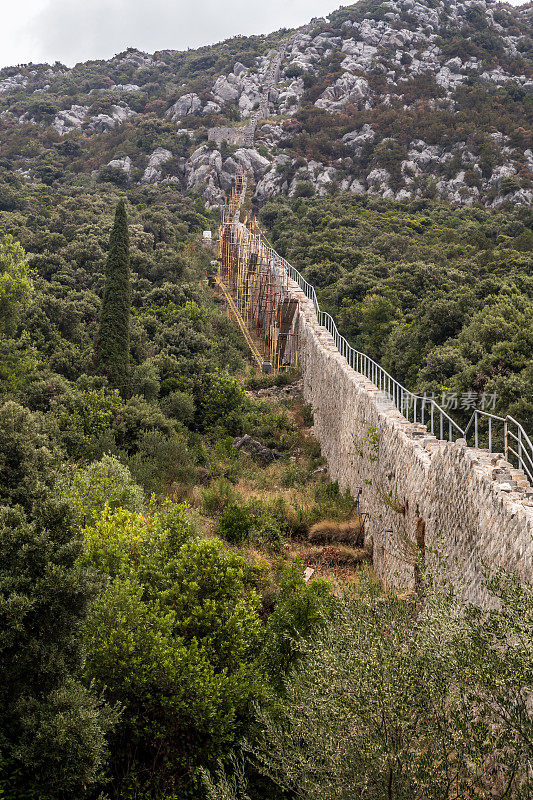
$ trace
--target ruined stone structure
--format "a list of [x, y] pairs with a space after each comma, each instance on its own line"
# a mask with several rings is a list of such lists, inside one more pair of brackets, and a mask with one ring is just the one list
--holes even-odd
[[[366, 518], [366, 536], [373, 549], [374, 569], [384, 585], [413, 589], [417, 582], [417, 555], [423, 552], [426, 563], [444, 564], [466, 599], [486, 606], [490, 600], [483, 584], [484, 566], [505, 568], [526, 581], [533, 581], [533, 489], [522, 470], [513, 467], [502, 455], [467, 446], [462, 430], [432, 401], [409, 421], [401, 412], [404, 389], [363, 355], [355, 353], [340, 336], [335, 339], [324, 324], [337, 331], [330, 317], [317, 309], [314, 289], [257, 234], [252, 226], [239, 222], [239, 211], [247, 180], [241, 174], [226, 209], [220, 235], [222, 271], [231, 286], [239, 284], [251, 299], [242, 306], [253, 310], [245, 324], [265, 321], [260, 303], [273, 285], [279, 306], [292, 302], [296, 308], [290, 322], [296, 348], [290, 358], [296, 358], [303, 374], [304, 398], [313, 406], [314, 430], [328, 463], [330, 475], [355, 495]], [[280, 336], [280, 321], [271, 313], [273, 330], [267, 331], [266, 340]]]
[[[225, 141], [228, 145], [247, 146], [251, 146], [248, 144], [250, 136], [249, 126], [238, 128], [227, 126], [220, 126], [208, 130], [208, 140], [214, 142], [219, 146]], [[252, 144], [253, 142], [253, 133], [252, 135]]]

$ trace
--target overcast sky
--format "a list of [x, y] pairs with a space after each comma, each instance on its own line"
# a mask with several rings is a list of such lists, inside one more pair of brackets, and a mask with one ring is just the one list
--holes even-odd
[[348, 4], [348, 0], [247, 0], [0, 0], [0, 67], [30, 62], [53, 62], [57, 60], [70, 66], [80, 61], [108, 58], [130, 46], [151, 52], [160, 49], [183, 49], [216, 42], [237, 34], [269, 33], [282, 27], [294, 27], [305, 23], [313, 17], [326, 15], [342, 4]]

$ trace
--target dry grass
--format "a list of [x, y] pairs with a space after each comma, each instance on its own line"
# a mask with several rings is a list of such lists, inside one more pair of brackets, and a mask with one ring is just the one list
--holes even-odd
[[293, 542], [286, 547], [285, 556], [288, 560], [297, 559], [307, 566], [312, 566], [315, 571], [311, 579], [322, 578], [328, 580], [331, 585], [334, 594], [341, 593], [348, 585], [357, 585], [360, 579], [361, 566], [365, 563], [371, 563], [370, 553], [362, 548], [351, 548], [344, 546], [326, 546], [326, 547], [307, 545], [303, 543], [298, 544]]
[[[338, 497], [319, 491], [329, 480], [324, 474], [313, 475], [313, 471], [323, 462], [316, 453], [316, 443], [310, 428], [306, 426], [307, 419], [303, 399], [286, 397], [268, 400], [275, 410], [283, 410], [295, 425], [297, 431], [291, 435], [289, 450], [285, 456], [267, 465], [262, 465], [242, 453], [237, 470], [233, 462], [228, 462], [228, 475], [237, 502], [258, 509], [253, 513], [269, 515], [289, 527], [290, 532], [285, 536], [280, 550], [270, 546], [270, 540], [258, 538], [239, 544], [236, 548], [251, 563], [263, 566], [266, 574], [277, 569], [283, 564], [298, 560], [304, 569], [309, 565], [315, 570], [311, 579], [324, 578], [330, 582], [334, 593], [341, 592], [345, 586], [355, 584], [359, 581], [362, 565], [372, 559], [364, 548], [364, 521], [357, 516], [342, 522], [331, 518], [338, 515], [343, 520], [355, 512]], [[199, 520], [207, 536], [216, 535], [216, 513], [206, 510], [203, 500], [206, 487], [213, 487], [218, 479], [213, 478], [208, 482], [189, 488], [187, 500], [200, 511]], [[275, 583], [262, 588], [264, 612], [268, 613], [269, 605], [275, 601]], [[218, 473], [224, 474], [225, 461], [220, 462]]]
[[345, 567], [355, 567], [369, 559], [369, 552], [363, 548], [349, 547], [345, 545], [339, 545], [317, 546], [312, 545], [304, 548], [300, 548], [301, 557], [310, 565], [316, 564], [330, 567], [334, 566]]
[[282, 479], [287, 467], [287, 462], [277, 461], [265, 467], [257, 465], [250, 465], [245, 472], [238, 480], [235, 486], [235, 490], [244, 501], [260, 498], [268, 502], [282, 497], [288, 506], [309, 505], [313, 504], [313, 489], [315, 484], [309, 481], [306, 487], [286, 487], [282, 485]]
[[362, 518], [358, 517], [357, 518], [343, 522], [332, 520], [324, 520], [317, 523], [311, 527], [308, 536], [308, 540], [314, 544], [319, 544], [323, 545], [332, 544], [341, 544], [350, 545], [361, 548], [364, 544], [364, 524]]

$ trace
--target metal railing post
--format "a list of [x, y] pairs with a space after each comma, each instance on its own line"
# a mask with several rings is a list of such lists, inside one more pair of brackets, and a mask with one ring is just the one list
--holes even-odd
[[508, 459], [508, 422], [506, 417], [504, 420], [504, 457], [507, 462]]

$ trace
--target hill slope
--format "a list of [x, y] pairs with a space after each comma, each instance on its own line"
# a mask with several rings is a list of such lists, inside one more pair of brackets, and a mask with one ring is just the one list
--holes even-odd
[[[184, 52], [164, 50], [151, 55], [130, 49], [108, 61], [87, 62], [68, 69], [57, 63], [8, 68], [0, 70], [0, 167], [16, 170], [29, 181], [89, 183], [98, 180], [118, 184], [173, 182], [182, 190], [197, 191], [209, 205], [220, 203], [239, 162], [255, 173], [257, 204], [276, 194], [326, 194], [333, 191], [369, 192], [386, 198], [439, 197], [455, 202], [499, 207], [507, 203], [530, 204], [533, 199], [531, 125], [533, 106], [532, 4], [516, 8], [474, 0], [454, 3], [364, 0], [295, 31], [283, 30], [266, 37], [237, 37], [217, 45]], [[227, 137], [234, 145], [208, 140], [209, 130], [221, 126], [245, 127], [253, 117], [259, 117], [253, 148], [242, 132]]]

